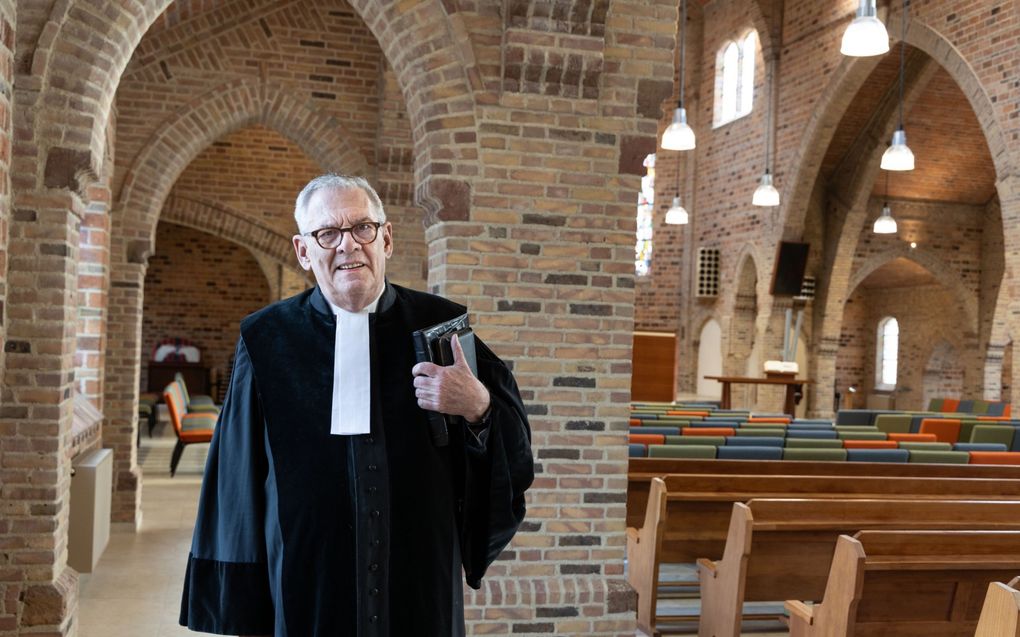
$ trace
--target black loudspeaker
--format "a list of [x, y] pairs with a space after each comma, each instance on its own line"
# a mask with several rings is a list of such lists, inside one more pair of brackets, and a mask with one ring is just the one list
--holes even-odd
[[771, 294], [779, 296], [798, 296], [801, 292], [802, 283], [805, 273], [810, 245], [806, 243], [780, 242], [778, 249], [771, 289]]

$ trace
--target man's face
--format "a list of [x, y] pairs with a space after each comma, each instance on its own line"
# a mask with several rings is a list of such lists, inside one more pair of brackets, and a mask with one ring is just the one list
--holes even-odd
[[[386, 260], [392, 255], [392, 225], [387, 222], [381, 226], [374, 241], [363, 245], [356, 242], [350, 232], [345, 232], [339, 245], [333, 249], [323, 249], [312, 236], [295, 235], [292, 240], [302, 269], [312, 271], [321, 290], [332, 303], [343, 309], [353, 312], [360, 311], [375, 299], [384, 286]], [[377, 221], [372, 214], [368, 197], [362, 190], [356, 188], [341, 190], [325, 188], [314, 192], [308, 202], [305, 232], [310, 232], [327, 227], [348, 228], [362, 222]]]

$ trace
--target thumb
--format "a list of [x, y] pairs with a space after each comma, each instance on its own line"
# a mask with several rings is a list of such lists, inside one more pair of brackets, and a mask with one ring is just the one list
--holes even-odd
[[451, 348], [453, 356], [453, 366], [467, 366], [467, 362], [462, 348], [459, 342], [459, 335], [454, 334], [451, 340]]

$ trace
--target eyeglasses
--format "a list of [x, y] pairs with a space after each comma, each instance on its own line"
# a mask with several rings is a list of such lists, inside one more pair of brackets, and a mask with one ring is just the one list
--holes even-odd
[[344, 233], [349, 232], [356, 243], [363, 245], [371, 243], [377, 238], [379, 228], [384, 224], [377, 222], [369, 222], [365, 221], [346, 228], [330, 227], [325, 227], [304, 234], [303, 236], [312, 236], [323, 249], [334, 249], [342, 243]]

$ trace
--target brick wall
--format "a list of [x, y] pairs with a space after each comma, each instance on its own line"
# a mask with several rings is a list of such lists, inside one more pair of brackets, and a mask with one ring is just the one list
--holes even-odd
[[156, 252], [150, 259], [145, 281], [143, 322], [141, 382], [143, 389], [147, 387], [147, 362], [157, 341], [171, 337], [184, 338], [194, 343], [201, 350], [203, 363], [212, 373], [223, 375], [229, 371], [227, 366], [236, 346], [240, 321], [243, 317], [266, 305], [270, 300], [269, 285], [251, 253], [241, 246], [202, 232], [172, 224], [161, 223], [157, 229]]

